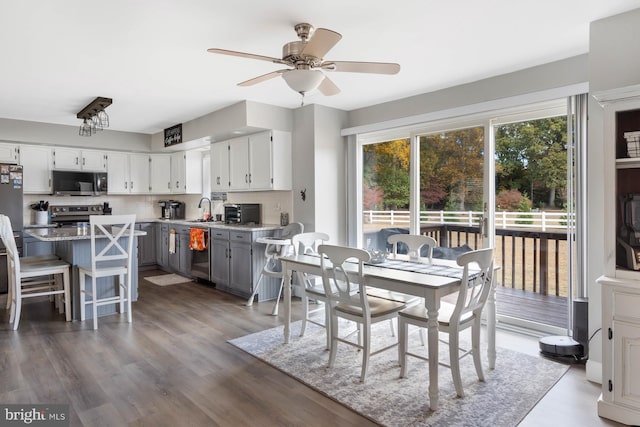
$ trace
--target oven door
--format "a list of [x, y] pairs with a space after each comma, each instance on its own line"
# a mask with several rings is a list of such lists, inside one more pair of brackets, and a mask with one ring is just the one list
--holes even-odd
[[209, 230], [205, 228], [204, 233], [205, 250], [195, 250], [195, 249], [191, 251], [191, 276], [202, 279], [208, 281], [210, 280], [210, 260], [209, 253], [210, 247]]

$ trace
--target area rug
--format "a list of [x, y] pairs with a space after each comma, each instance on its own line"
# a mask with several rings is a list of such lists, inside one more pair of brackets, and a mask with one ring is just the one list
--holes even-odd
[[[407, 378], [400, 378], [396, 348], [371, 357], [365, 383], [360, 383], [361, 353], [351, 346], [340, 344], [334, 368], [327, 368], [329, 352], [325, 350], [325, 329], [309, 323], [304, 337], [299, 337], [301, 322], [292, 323], [292, 339], [290, 344], [283, 344], [283, 326], [228, 341], [230, 343], [377, 423], [386, 426], [516, 426], [568, 369], [566, 365], [502, 348], [497, 348], [496, 370], [488, 370], [485, 349], [483, 349], [485, 381], [479, 383], [471, 356], [460, 361], [465, 398], [457, 398], [449, 369], [441, 366], [439, 370], [440, 399], [438, 411], [430, 411], [428, 401], [428, 362], [409, 357]], [[392, 339], [387, 321], [374, 326], [372, 351]], [[420, 347], [419, 334], [412, 334], [410, 346], [413, 352], [427, 351], [425, 347]], [[440, 344], [440, 361], [448, 361], [448, 345]]]
[[166, 274], [162, 275], [145, 277], [144, 279], [158, 286], [164, 286], [173, 285], [181, 283], [191, 282], [192, 279], [176, 274]]

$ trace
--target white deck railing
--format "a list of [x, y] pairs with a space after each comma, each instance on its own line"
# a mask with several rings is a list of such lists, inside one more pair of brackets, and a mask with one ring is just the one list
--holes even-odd
[[[517, 212], [500, 211], [495, 213], [495, 228], [508, 229], [512, 228], [527, 229], [534, 229], [544, 231], [566, 230], [568, 213], [559, 211]], [[478, 226], [479, 221], [482, 216], [482, 212], [476, 211], [444, 211], [421, 211], [420, 218], [420, 224], [452, 224], [474, 226]], [[364, 222], [371, 224], [409, 225], [409, 211], [402, 210], [380, 211], [364, 211]]]

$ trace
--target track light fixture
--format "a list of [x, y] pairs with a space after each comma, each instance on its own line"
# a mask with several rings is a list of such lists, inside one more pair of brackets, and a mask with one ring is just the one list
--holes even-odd
[[79, 136], [90, 136], [95, 133], [109, 127], [109, 117], [106, 112], [105, 109], [112, 104], [112, 98], [98, 97], [77, 113], [77, 118], [83, 119], [83, 123], [80, 125], [79, 132]]

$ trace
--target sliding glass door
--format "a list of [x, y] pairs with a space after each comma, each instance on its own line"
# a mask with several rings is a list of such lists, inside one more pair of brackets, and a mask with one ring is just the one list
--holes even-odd
[[554, 333], [565, 331], [569, 324], [571, 291], [575, 274], [572, 230], [575, 223], [573, 193], [570, 181], [574, 167], [569, 147], [566, 99], [562, 99], [502, 112], [403, 129], [359, 136], [357, 145], [359, 202], [357, 246], [384, 250], [389, 235], [395, 233], [429, 234], [441, 245], [440, 256], [453, 258], [464, 250], [494, 247], [498, 267], [498, 314], [503, 322]]

